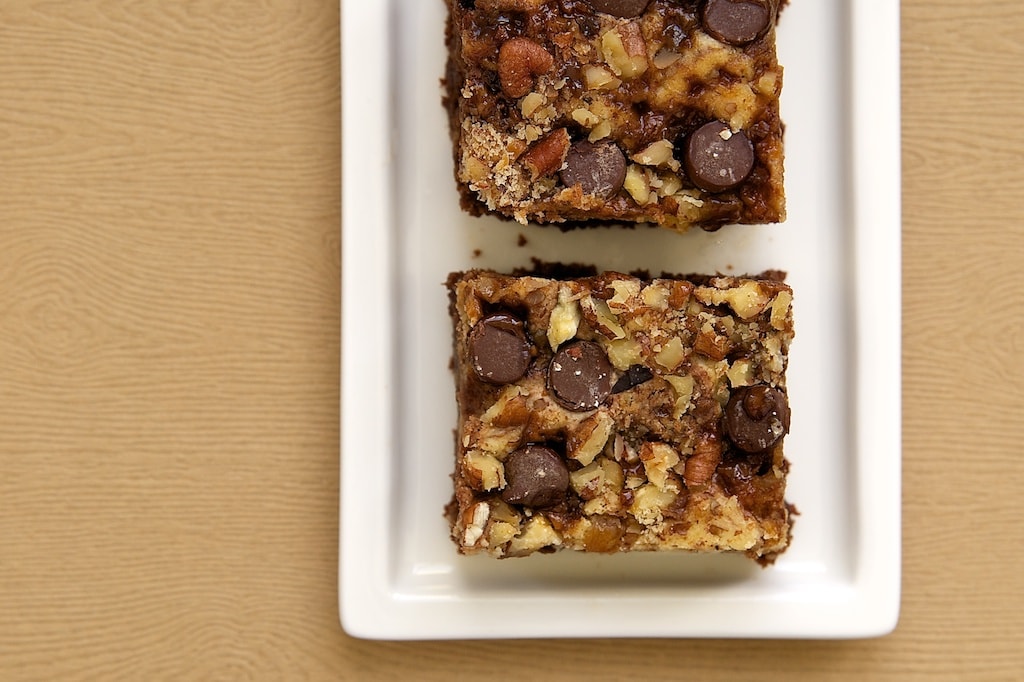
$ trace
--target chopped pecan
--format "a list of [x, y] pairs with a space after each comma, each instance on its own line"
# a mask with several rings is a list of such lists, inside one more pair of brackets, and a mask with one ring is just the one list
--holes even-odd
[[722, 456], [722, 446], [720, 437], [717, 433], [712, 432], [701, 435], [696, 442], [693, 453], [686, 461], [684, 471], [684, 478], [687, 488], [694, 490], [704, 489], [709, 484]]
[[499, 50], [497, 68], [504, 95], [517, 99], [528, 94], [533, 87], [534, 78], [550, 70], [554, 65], [554, 58], [544, 47], [527, 38], [512, 38], [504, 43]]
[[708, 330], [702, 330], [697, 336], [694, 342], [694, 347], [695, 351], [717, 361], [725, 359], [728, 355], [731, 349], [731, 345], [728, 337], [716, 333], [712, 328]]
[[564, 162], [570, 146], [570, 138], [565, 128], [559, 128], [541, 139], [525, 152], [521, 158], [526, 166], [531, 171], [532, 180], [555, 173], [560, 169]]

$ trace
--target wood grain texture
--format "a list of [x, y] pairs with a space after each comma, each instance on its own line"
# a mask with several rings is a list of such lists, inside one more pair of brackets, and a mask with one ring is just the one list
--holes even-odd
[[339, 265], [339, 24], [337, 0], [5, 0], [0, 15], [0, 680], [498, 680], [522, 670], [522, 679], [601, 680], [718, 679], [841, 680], [1017, 680], [1024, 669], [1024, 604], [1020, 442], [1024, 441], [1021, 346], [1024, 321], [1024, 70], [1024, 17], [1017, 0], [903, 0], [904, 188], [905, 576], [902, 620], [892, 637], [860, 642], [581, 641], [446, 643], [367, 643], [345, 637], [336, 617]]

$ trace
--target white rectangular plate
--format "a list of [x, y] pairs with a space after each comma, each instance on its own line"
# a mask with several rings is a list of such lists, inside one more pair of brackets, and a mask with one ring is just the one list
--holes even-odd
[[[777, 46], [787, 74], [781, 109], [787, 125], [786, 172], [789, 218], [783, 225], [678, 234], [658, 229], [599, 229], [570, 232], [469, 217], [460, 211], [439, 81], [444, 72], [442, 0], [342, 0], [343, 116], [343, 301], [340, 600], [342, 625], [353, 636], [386, 639], [632, 636], [843, 638], [881, 635], [894, 628], [900, 604], [900, 274], [899, 5], [891, 0], [794, 0], [781, 16]], [[783, 269], [795, 291], [796, 341], [792, 344], [788, 380], [794, 425], [785, 445], [792, 467], [787, 498], [800, 508], [792, 547], [765, 571], [739, 556], [672, 554], [585, 555], [566, 552], [505, 561], [457, 555], [441, 512], [450, 495], [456, 408], [449, 364], [451, 332], [444, 281], [448, 272], [476, 267], [503, 269], [528, 265], [531, 259], [592, 262], [603, 269], [738, 273]]]

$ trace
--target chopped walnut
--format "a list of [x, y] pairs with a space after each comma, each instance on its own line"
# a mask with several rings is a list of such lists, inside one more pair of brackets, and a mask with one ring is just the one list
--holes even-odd
[[489, 546], [494, 547], [504, 544], [513, 538], [519, 531], [518, 526], [504, 522], [497, 521], [490, 524], [487, 534], [487, 538]]
[[465, 458], [465, 463], [467, 480], [478, 490], [487, 491], [502, 488], [505, 484], [503, 464], [492, 455], [476, 451], [470, 451]]
[[673, 417], [677, 419], [689, 409], [694, 388], [694, 380], [692, 376], [679, 376], [672, 375], [665, 377], [673, 389], [676, 395]]
[[727, 374], [730, 384], [734, 388], [750, 385], [754, 383], [753, 368], [753, 364], [749, 359], [741, 358], [733, 362], [728, 369]]
[[668, 306], [670, 292], [663, 286], [655, 284], [651, 284], [644, 288], [641, 295], [644, 304], [657, 310], [665, 310]]
[[649, 145], [640, 151], [630, 157], [635, 162], [646, 166], [665, 167], [675, 170], [680, 169], [680, 164], [674, 157], [674, 146], [669, 140], [660, 140]]
[[582, 422], [578, 428], [570, 433], [567, 444], [568, 456], [584, 465], [589, 465], [604, 448], [614, 428], [614, 420], [607, 412], [599, 411]]
[[602, 120], [599, 124], [594, 127], [588, 137], [588, 141], [593, 143], [606, 138], [610, 136], [612, 132], [612, 126], [610, 121], [606, 120]]
[[787, 291], [780, 291], [773, 301], [771, 306], [770, 323], [775, 330], [785, 330], [788, 313], [793, 299], [792, 294]]
[[698, 287], [694, 294], [701, 302], [710, 305], [728, 304], [742, 320], [750, 319], [763, 311], [768, 303], [768, 298], [759, 283], [751, 280], [725, 290], [712, 287]]
[[664, 491], [670, 488], [669, 483], [669, 472], [680, 460], [678, 452], [668, 444], [656, 442], [647, 442], [641, 447], [639, 455], [644, 465], [647, 477], [658, 489]]
[[647, 204], [651, 196], [651, 187], [643, 170], [634, 165], [630, 165], [627, 169], [624, 183], [624, 187], [636, 203], [641, 206]]
[[547, 519], [539, 515], [535, 515], [526, 522], [520, 533], [509, 542], [508, 555], [513, 556], [529, 554], [545, 547], [562, 545], [562, 539]]
[[583, 70], [583, 78], [584, 84], [587, 89], [594, 90], [606, 89], [613, 90], [617, 88], [621, 85], [622, 81], [606, 68], [595, 65], [586, 65]]
[[552, 311], [547, 332], [547, 337], [552, 350], [556, 350], [561, 344], [575, 336], [581, 320], [581, 314], [578, 302], [573, 298], [571, 290], [566, 286], [562, 286], [559, 291], [558, 302]]
[[529, 417], [529, 409], [526, 399], [528, 392], [522, 386], [511, 384], [504, 388], [498, 398], [481, 416], [482, 423], [493, 425], [500, 428], [524, 424]]
[[590, 129], [594, 127], [601, 122], [601, 119], [595, 114], [588, 109], [582, 108], [577, 108], [571, 112], [571, 118], [585, 128]]
[[625, 479], [623, 470], [617, 462], [606, 458], [601, 458], [590, 465], [590, 467], [597, 467], [598, 473], [587, 475], [595, 475], [592, 480], [584, 482], [584, 486], [593, 486], [584, 488], [586, 495], [580, 493], [581, 498], [586, 500], [583, 506], [583, 510], [587, 515], [614, 513], [621, 511], [621, 493]]
[[646, 484], [635, 490], [632, 504], [628, 510], [642, 525], [649, 526], [660, 523], [663, 519], [663, 511], [675, 501], [677, 496], [676, 492], [659, 490], [654, 484]]
[[661, 350], [656, 353], [655, 360], [659, 365], [669, 371], [674, 371], [684, 359], [686, 355], [686, 351], [680, 338], [674, 336], [663, 344]]
[[524, 117], [530, 117], [542, 106], [546, 103], [544, 96], [536, 92], [532, 92], [523, 98], [521, 102], [521, 112]]
[[588, 296], [580, 300], [581, 311], [584, 317], [594, 328], [608, 339], [615, 340], [624, 338], [626, 334], [615, 315], [610, 309], [609, 305], [602, 299], [592, 296]]
[[626, 23], [611, 29], [604, 34], [601, 39], [601, 46], [604, 59], [615, 75], [627, 80], [637, 77], [645, 73], [648, 67], [648, 63], [645, 44], [638, 25], [633, 23]]
[[618, 279], [610, 282], [609, 286], [614, 291], [614, 295], [608, 299], [607, 303], [610, 309], [614, 311], [620, 311], [627, 310], [635, 304], [633, 300], [640, 292], [640, 283], [633, 279]]
[[609, 359], [615, 367], [621, 371], [628, 369], [630, 366], [641, 363], [642, 359], [642, 346], [635, 339], [627, 338], [610, 342], [606, 349]]
[[490, 509], [487, 503], [483, 502], [473, 506], [470, 511], [468, 524], [466, 522], [463, 540], [463, 544], [467, 546], [475, 545], [481, 538], [490, 513]]
[[604, 476], [604, 472], [600, 464], [592, 462], [592, 463], [576, 471], [570, 473], [570, 483], [574, 491], [584, 500], [589, 500], [595, 498], [603, 484]]

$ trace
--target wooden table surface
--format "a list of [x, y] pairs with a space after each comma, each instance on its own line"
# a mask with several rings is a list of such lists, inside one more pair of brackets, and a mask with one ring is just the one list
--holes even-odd
[[345, 637], [336, 615], [339, 326], [339, 13], [337, 0], [4, 0], [0, 5], [0, 680], [501, 680], [522, 669], [524, 679], [1024, 680], [1024, 490], [1024, 364], [1024, 14], [1018, 0], [903, 0], [904, 180], [904, 595], [900, 627], [888, 638], [855, 642], [577, 641], [453, 643], [368, 643]]

